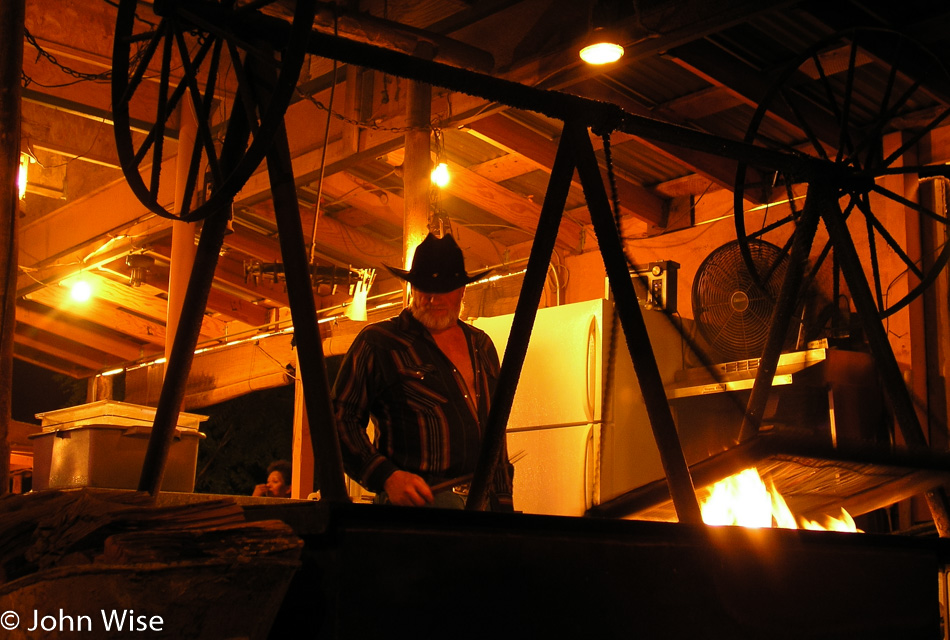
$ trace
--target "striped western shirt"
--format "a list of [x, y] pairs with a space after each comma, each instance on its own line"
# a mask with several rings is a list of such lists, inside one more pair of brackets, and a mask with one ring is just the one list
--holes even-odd
[[[485, 332], [459, 321], [468, 344], [475, 377], [474, 398], [470, 397], [462, 377], [425, 327], [405, 309], [399, 316], [367, 326], [358, 335], [343, 360], [334, 388], [334, 400], [345, 471], [370, 491], [380, 492], [387, 478], [398, 469], [421, 475], [430, 485], [473, 473], [480, 453], [482, 434], [499, 371], [498, 355], [491, 340]], [[491, 486], [493, 494], [503, 503], [511, 503], [511, 470], [505, 450], [505, 464], [499, 464]], [[376, 424], [376, 440], [371, 442], [365, 429], [371, 416]]]

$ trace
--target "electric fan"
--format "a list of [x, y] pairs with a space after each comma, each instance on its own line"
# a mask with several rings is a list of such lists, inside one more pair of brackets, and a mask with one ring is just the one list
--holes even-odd
[[692, 288], [692, 304], [695, 321], [701, 334], [715, 353], [724, 361], [742, 360], [761, 356], [767, 339], [773, 307], [785, 275], [787, 258], [778, 246], [759, 240], [749, 240], [748, 244], [754, 264], [763, 281], [761, 288], [750, 273], [743, 258], [738, 241], [732, 241], [713, 251], [701, 264], [697, 271]]

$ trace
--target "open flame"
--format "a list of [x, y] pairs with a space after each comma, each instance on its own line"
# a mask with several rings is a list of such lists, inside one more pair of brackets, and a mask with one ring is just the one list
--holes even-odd
[[793, 514], [782, 497], [774, 487], [767, 487], [756, 468], [749, 468], [714, 484], [709, 490], [709, 495], [701, 504], [701, 511], [704, 522], [709, 525], [735, 525], [754, 528], [766, 528], [774, 526], [780, 528], [858, 532], [854, 520], [846, 510], [842, 509], [840, 518], [827, 515], [825, 524], [803, 518], [799, 522]]

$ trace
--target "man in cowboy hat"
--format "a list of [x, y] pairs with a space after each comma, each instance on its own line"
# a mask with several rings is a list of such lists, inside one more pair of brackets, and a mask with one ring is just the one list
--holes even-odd
[[[377, 496], [377, 501], [408, 506], [465, 507], [466, 483], [475, 469], [481, 446], [481, 439], [499, 369], [498, 355], [487, 334], [458, 320], [465, 286], [489, 272], [466, 273], [463, 254], [451, 235], [438, 238], [430, 233], [416, 249], [409, 271], [387, 266], [388, 270], [411, 285], [410, 305], [398, 316], [363, 328], [346, 355], [334, 386], [334, 400], [345, 471]], [[490, 502], [492, 509], [511, 509], [511, 466], [500, 463], [491, 483]], [[370, 417], [374, 418], [377, 433], [371, 442], [366, 429]]]

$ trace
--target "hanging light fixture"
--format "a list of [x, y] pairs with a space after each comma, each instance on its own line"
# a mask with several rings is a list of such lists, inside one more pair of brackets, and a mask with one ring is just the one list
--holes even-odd
[[591, 11], [588, 33], [582, 44], [579, 54], [580, 58], [585, 62], [592, 65], [601, 65], [616, 62], [624, 55], [624, 49], [620, 42], [620, 37], [615, 25], [623, 18], [620, 3], [615, 0], [600, 0], [592, 6]]
[[439, 162], [431, 172], [431, 181], [440, 188], [444, 188], [449, 184], [450, 178], [450, 174], [448, 166], [445, 162]]
[[129, 285], [133, 287], [137, 287], [143, 284], [150, 269], [154, 266], [155, 260], [150, 256], [143, 254], [131, 254], [126, 257], [126, 263], [130, 270], [130, 276]]
[[366, 306], [369, 291], [375, 278], [375, 269], [359, 269], [360, 278], [355, 284], [350, 287], [350, 292], [353, 297], [352, 301], [346, 308], [344, 315], [352, 320], [361, 322], [367, 320], [367, 311]]
[[598, 27], [591, 30], [584, 44], [579, 53], [580, 58], [585, 62], [592, 65], [601, 65], [615, 62], [621, 58], [624, 54], [624, 50], [623, 46], [616, 42], [615, 39], [610, 37], [606, 29], [602, 27]]

